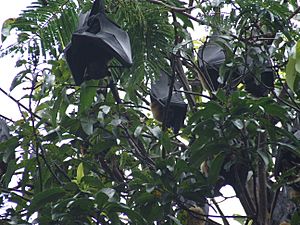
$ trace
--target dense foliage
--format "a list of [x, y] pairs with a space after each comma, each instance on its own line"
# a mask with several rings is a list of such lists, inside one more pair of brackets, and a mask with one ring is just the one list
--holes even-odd
[[[23, 101], [16, 100], [23, 117], [17, 121], [7, 121], [12, 136], [0, 144], [1, 174], [1, 205], [7, 205], [7, 201], [14, 203], [0, 218], [8, 224], [148, 224], [218, 224], [208, 216], [207, 205], [218, 212], [224, 224], [229, 224], [214, 198], [221, 195], [220, 188], [228, 184], [233, 187], [247, 215], [235, 217], [242, 224], [276, 225], [285, 221], [295, 225], [300, 223], [300, 214], [298, 206], [300, 147], [299, 136], [300, 88], [300, 50], [297, 1], [259, 0], [191, 0], [187, 1], [171, 0], [106, 0], [106, 14], [130, 35], [134, 65], [128, 69], [117, 66], [117, 61], [111, 62], [110, 75], [104, 79], [86, 81], [80, 86], [75, 86], [63, 52], [77, 26], [79, 13], [91, 9], [92, 0], [36, 0], [17, 18], [8, 20], [2, 27], [18, 33], [17, 43], [1, 50], [2, 56], [9, 54], [22, 55], [15, 65], [22, 70], [13, 80], [10, 91], [23, 86]], [[150, 85], [159, 75], [162, 69], [182, 83], [182, 92], [189, 107], [183, 128], [176, 134], [164, 124], [156, 121], [150, 111]], [[200, 32], [200, 25], [210, 34], [218, 34], [223, 41], [218, 42], [225, 52], [226, 58], [219, 70], [218, 87], [210, 83], [199, 68], [197, 52], [199, 48], [207, 43], [206, 34]], [[262, 72], [266, 69], [264, 61], [271, 61], [270, 69], [275, 75], [274, 86], [265, 87]], [[238, 82], [231, 82], [230, 76], [242, 67], [252, 71], [248, 77], [238, 76]], [[266, 95], [257, 97], [247, 86], [249, 79], [258, 90], [266, 88]], [[248, 69], [247, 58], [251, 54], [254, 66]], [[2, 32], [2, 41], [6, 38], [8, 32]], [[14, 187], [10, 184], [12, 179], [17, 181]], [[250, 51], [254, 48], [259, 48], [259, 53]]]

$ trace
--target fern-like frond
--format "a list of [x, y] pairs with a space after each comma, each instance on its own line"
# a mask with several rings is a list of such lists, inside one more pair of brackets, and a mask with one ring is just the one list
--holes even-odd
[[152, 4], [146, 1], [123, 1], [118, 1], [117, 5], [113, 0], [107, 5], [107, 9], [111, 11], [107, 14], [125, 30], [127, 31], [130, 37], [134, 62], [131, 72], [123, 74], [123, 84], [134, 89], [138, 84], [138, 86], [142, 85], [142, 81], [152, 80], [154, 77], [159, 75], [161, 69], [168, 67], [168, 63], [167, 58], [170, 52], [170, 46], [173, 46], [174, 38], [173, 28], [169, 20], [169, 15], [166, 10], [154, 4]]
[[14, 22], [13, 27], [17, 29], [18, 34], [22, 39], [19, 38], [18, 43], [19, 48], [15, 48], [13, 45], [6, 49], [1, 53], [8, 54], [18, 50], [25, 50], [27, 45], [33, 40], [38, 43], [42, 54], [45, 58], [48, 53], [49, 56], [57, 58], [61, 54], [62, 50], [69, 42], [73, 31], [76, 29], [78, 18], [77, 14], [78, 8], [73, 1], [63, 0], [48, 0], [46, 5], [44, 1], [40, 1], [33, 2], [26, 8]]

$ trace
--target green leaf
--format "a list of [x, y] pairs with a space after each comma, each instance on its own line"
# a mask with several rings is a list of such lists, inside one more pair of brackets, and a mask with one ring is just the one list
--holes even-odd
[[284, 121], [286, 121], [288, 118], [286, 109], [284, 108], [279, 104], [267, 104], [263, 105], [263, 107], [268, 114], [279, 118], [283, 120]]
[[6, 187], [8, 187], [10, 182], [11, 182], [12, 176], [13, 176], [15, 172], [18, 168], [16, 164], [16, 161], [14, 160], [12, 160], [8, 162], [7, 169], [3, 179], [3, 185]]
[[140, 214], [131, 209], [127, 206], [123, 204], [119, 203], [115, 203], [111, 202], [106, 207], [109, 212], [117, 212], [124, 213], [127, 215], [131, 222], [130, 224], [142, 225], [145, 224], [145, 225], [147, 224], [146, 222]]
[[10, 90], [11, 91], [16, 87], [23, 82], [24, 77], [29, 73], [31, 73], [31, 71], [26, 69], [26, 70], [20, 72], [16, 75], [11, 83]]
[[111, 121], [111, 125], [115, 126], [116, 128], [118, 126], [122, 123], [122, 119], [114, 119]]
[[271, 159], [270, 159], [269, 155], [266, 151], [258, 149], [260, 150], [256, 151], [258, 152], [258, 154], [262, 159], [265, 165], [268, 167], [269, 164]]
[[14, 18], [10, 18], [6, 20], [5, 20], [3, 24], [2, 25], [1, 36], [1, 40], [3, 43], [10, 34], [11, 29], [13, 28], [12, 24], [14, 23], [16, 19]]
[[176, 17], [180, 18], [183, 22], [185, 27], [190, 27], [188, 28], [194, 29], [193, 22], [192, 24], [191, 20], [189, 20], [187, 16], [177, 13], [176, 12]]
[[[289, 88], [295, 92], [295, 85], [297, 78], [298, 77], [300, 76], [296, 69], [297, 58], [296, 60], [296, 58], [297, 54], [294, 54], [290, 56], [286, 67], [286, 80], [289, 87]], [[299, 63], [297, 64], [300, 64], [300, 60]], [[300, 67], [299, 65], [298, 67]], [[300, 56], [300, 53], [299, 54]]]
[[242, 120], [238, 119], [234, 119], [233, 121], [232, 119], [232, 122], [235, 126], [237, 128], [240, 130], [242, 130], [244, 128], [244, 124]]
[[81, 181], [81, 180], [84, 176], [84, 168], [83, 163], [80, 163], [77, 168], [77, 174], [76, 178], [78, 185]]
[[154, 201], [153, 194], [146, 192], [144, 193], [142, 193], [135, 197], [135, 201], [139, 204], [141, 205], [146, 204], [152, 201], [153, 199]]
[[69, 183], [64, 184], [63, 188], [67, 191], [69, 191], [73, 192], [74, 190], [74, 192], [79, 190], [78, 185], [76, 183], [72, 182], [67, 182]]
[[209, 167], [208, 182], [211, 184], [215, 184], [215, 183], [218, 179], [220, 172], [222, 168], [225, 157], [224, 152], [220, 152], [212, 161], [210, 168]]
[[219, 89], [216, 93], [216, 97], [222, 102], [225, 103], [227, 99], [227, 97], [225, 91], [223, 89]]
[[56, 201], [61, 199], [66, 193], [64, 189], [60, 187], [56, 187], [54, 188], [48, 189], [35, 195], [32, 200], [29, 206], [28, 207], [28, 215], [33, 215], [31, 214], [37, 211], [41, 208], [45, 206], [45, 204], [53, 202], [57, 202]]
[[[240, 216], [242, 216], [238, 214], [234, 214], [234, 216], [237, 216], [235, 219], [234, 217], [234, 220], [242, 225], [242, 224], [246, 224], [244, 223], [248, 220], [247, 219], [243, 218], [238, 218], [238, 216]], [[249, 222], [252, 224], [250, 221]]]
[[98, 207], [96, 207], [100, 210], [102, 210], [103, 207], [105, 203], [107, 203], [109, 199], [109, 196], [101, 191], [99, 191], [96, 195], [95, 197], [96, 203]]
[[75, 214], [74, 213], [82, 214], [86, 213], [86, 214], [93, 210], [94, 204], [93, 200], [86, 198], [78, 198], [80, 199], [76, 199], [69, 204], [68, 203], [67, 207], [74, 212], [71, 213]]
[[164, 132], [162, 136], [161, 137], [161, 142], [163, 146], [167, 152], [170, 152], [172, 148], [172, 143], [171, 145], [170, 137], [167, 132]]
[[100, 191], [105, 194], [110, 198], [108, 199], [112, 199], [114, 196], [116, 192], [117, 191], [111, 188], [102, 188]]
[[80, 118], [81, 126], [84, 132], [88, 135], [92, 135], [94, 132], [94, 124], [96, 121], [91, 117], [87, 116], [83, 116], [81, 117]]
[[[82, 182], [83, 184], [88, 186], [89, 187], [94, 187], [98, 189], [102, 188], [103, 186], [101, 179], [100, 179], [96, 176], [89, 175], [85, 175], [81, 180], [81, 184]], [[93, 165], [88, 165], [91, 166]]]
[[297, 147], [293, 145], [286, 143], [281, 142], [277, 142], [278, 145], [282, 146], [287, 150], [293, 153], [298, 157], [300, 157], [300, 148], [299, 146]]
[[161, 133], [162, 132], [160, 128], [160, 127], [157, 126], [153, 128], [149, 128], [150, 132], [158, 139], [160, 139]]
[[295, 48], [296, 55], [296, 59], [295, 68], [298, 73], [300, 73], [300, 42], [299, 40], [296, 44], [296, 50]]
[[185, 160], [179, 159], [178, 159], [175, 165], [174, 172], [175, 178], [180, 179], [181, 175], [186, 172], [190, 170], [190, 168], [188, 164]]
[[170, 215], [167, 216], [175, 223], [173, 224], [179, 225], [183, 225], [178, 219]]
[[137, 126], [137, 127], [134, 132], [134, 137], [138, 137], [141, 133], [143, 128], [143, 126]]
[[90, 81], [86, 81], [81, 85], [80, 96], [79, 113], [80, 115], [85, 112], [86, 112], [87, 109], [89, 109], [94, 101], [94, 99], [96, 95], [97, 87], [99, 82], [95, 80], [88, 80]]
[[[2, 156], [2, 158], [3, 162], [7, 163], [11, 160], [13, 159], [14, 161], [15, 150], [19, 144], [19, 140], [18, 137], [10, 137], [10, 138], [4, 141], [0, 142], [0, 156]], [[1, 161], [1, 157], [0, 159]]]
[[300, 212], [295, 212], [292, 217], [291, 221], [291, 225], [298, 225], [300, 220]]
[[227, 144], [224, 143], [210, 142], [206, 144], [199, 145], [199, 143], [197, 140], [191, 147], [189, 151], [191, 151], [191, 155], [190, 159], [189, 159], [192, 164], [198, 167], [202, 164], [201, 163], [210, 157], [220, 152], [221, 151], [228, 149], [228, 148]]

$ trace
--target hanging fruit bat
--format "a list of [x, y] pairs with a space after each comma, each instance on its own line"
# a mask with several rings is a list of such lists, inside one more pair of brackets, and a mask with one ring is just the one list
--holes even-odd
[[151, 100], [151, 110], [154, 118], [159, 121], [163, 122], [165, 114], [166, 114], [166, 127], [172, 127], [175, 134], [177, 134], [179, 130], [183, 125], [187, 110], [187, 105], [184, 101], [182, 94], [176, 91], [180, 89], [180, 83], [177, 81], [175, 81], [173, 89], [172, 96], [170, 100], [168, 111], [166, 106], [169, 94], [170, 84], [170, 78], [165, 72], [161, 72], [161, 76], [156, 82], [151, 85], [151, 90], [150, 94]]
[[[245, 90], [251, 94], [256, 97], [261, 97], [267, 95], [270, 89], [274, 88], [274, 73], [271, 68], [272, 64], [270, 60], [263, 62], [258, 63], [252, 58], [256, 54], [260, 54], [263, 52], [257, 48], [253, 48], [248, 50], [247, 54], [245, 61], [245, 65], [238, 67], [231, 75], [227, 74], [225, 77], [221, 78], [220, 73], [220, 67], [224, 64], [226, 59], [225, 50], [223, 47], [227, 48], [231, 48], [227, 40], [224, 39], [217, 35], [214, 35], [210, 37], [209, 41], [200, 47], [198, 53], [198, 61], [199, 69], [202, 75], [202, 82], [207, 89], [211, 91], [215, 91], [226, 86], [231, 91], [236, 87], [241, 80], [245, 85]], [[258, 77], [254, 72], [258, 66], [263, 67], [263, 68]], [[251, 51], [255, 51], [256, 53], [252, 55], [248, 54]]]
[[[256, 56], [261, 55], [263, 54], [261, 49], [257, 47], [253, 47], [255, 48], [250, 48], [247, 53], [245, 65], [246, 63], [246, 66], [239, 67], [240, 74], [244, 77], [245, 90], [253, 95], [253, 96], [258, 97], [266, 96], [269, 92], [269, 90], [274, 88], [274, 83], [275, 75], [273, 70], [272, 69], [272, 64], [271, 60], [267, 60], [261, 61], [261, 59], [259, 60], [253, 58]], [[263, 67], [262, 70], [258, 71], [256, 75], [254, 72], [260, 67]]]
[[103, 0], [95, 0], [92, 10], [80, 16], [77, 30], [73, 33], [71, 43], [65, 48], [65, 56], [73, 76], [76, 85], [80, 85], [84, 80], [95, 79], [100, 79], [108, 75], [108, 70], [107, 65], [111, 59], [115, 58], [124, 66], [129, 67], [133, 64], [132, 59], [130, 40], [128, 34], [106, 16]]
[[214, 41], [220, 40], [218, 41], [223, 41], [225, 40], [219, 38], [216, 36], [212, 36], [209, 41], [200, 47], [198, 53], [198, 62], [199, 68], [203, 76], [202, 79], [202, 83], [205, 87], [207, 89], [213, 92], [219, 89], [222, 85], [218, 80], [220, 76], [219, 74], [219, 70], [221, 66], [225, 61], [225, 53], [223, 48]]

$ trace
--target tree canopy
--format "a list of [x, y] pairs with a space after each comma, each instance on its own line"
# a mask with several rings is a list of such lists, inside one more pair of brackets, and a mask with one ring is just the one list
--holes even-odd
[[[105, 0], [105, 14], [129, 34], [133, 63], [130, 68], [123, 67], [117, 59], [112, 59], [107, 66], [108, 73], [100, 79], [87, 79], [80, 85], [76, 85], [65, 57], [65, 50], [77, 28], [80, 14], [89, 12], [93, 4], [92, 0], [35, 0], [17, 17], [5, 21], [2, 30], [2, 42], [12, 30], [17, 33], [17, 42], [0, 50], [2, 56], [16, 54], [20, 56], [16, 63], [21, 72], [15, 75], [9, 91], [20, 89], [23, 94], [22, 99], [16, 99], [0, 87], [19, 107], [22, 117], [16, 121], [1, 115], [0, 135], [0, 204], [7, 207], [1, 217], [3, 224], [138, 224], [166, 224], [189, 225], [219, 224], [208, 211], [215, 210], [225, 225], [229, 225], [228, 218], [234, 218], [242, 224], [272, 225], [299, 224], [300, 219], [299, 204], [300, 178], [299, 174], [300, 152], [300, 78], [299, 7], [296, 0], [185, 0]], [[224, 215], [215, 198], [223, 195], [220, 189], [226, 185], [232, 186], [247, 215]], [[166, 76], [169, 82], [165, 87], [166, 97], [163, 102], [154, 97], [153, 85]], [[187, 107], [187, 112], [179, 111], [177, 102], [173, 102], [172, 95], [182, 96], [181, 103]], [[149, 108], [153, 108], [158, 103], [161, 115], [152, 114]], [[173, 125], [183, 115], [184, 122]], [[231, 201], [224, 196], [223, 201]]]

